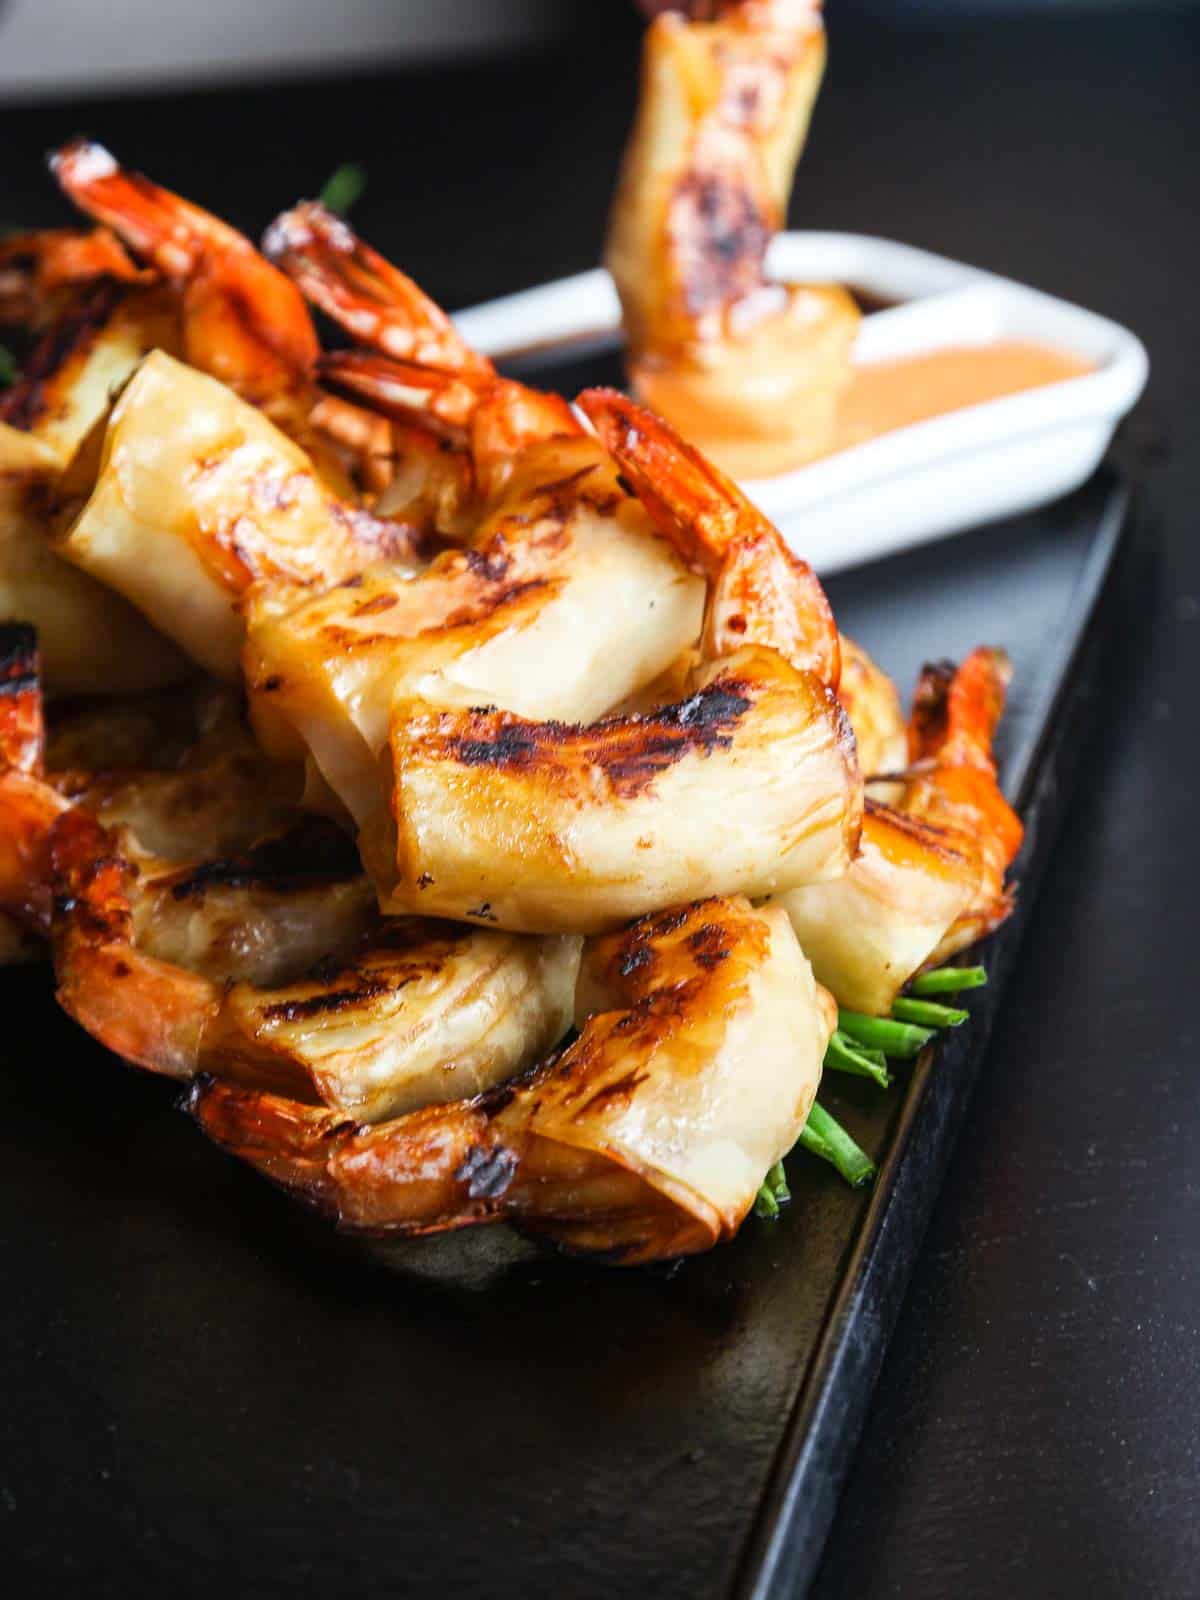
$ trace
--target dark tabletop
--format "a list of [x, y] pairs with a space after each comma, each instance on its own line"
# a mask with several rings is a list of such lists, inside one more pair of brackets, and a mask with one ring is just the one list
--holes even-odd
[[[899, 29], [840, 16], [832, 5], [830, 72], [794, 199], [793, 222], [895, 237], [1013, 275], [1132, 325], [1151, 349], [1151, 387], [1122, 448], [1148, 474], [1142, 514], [1122, 576], [1124, 604], [1077, 793], [901, 1317], [817, 1586], [818, 1595], [1190, 1595], [1198, 1590], [1200, 1457], [1196, 1393], [1200, 1320], [1197, 1030], [1188, 1005], [1196, 979], [1199, 760], [1193, 695], [1200, 678], [1200, 456], [1189, 437], [1200, 407], [1195, 285], [1200, 264], [1200, 19], [1195, 12]], [[39, 152], [77, 128], [111, 141], [123, 156], [252, 230], [344, 159], [362, 160], [371, 180], [355, 219], [445, 304], [461, 305], [595, 264], [613, 167], [632, 103], [636, 30], [592, 19], [572, 50], [516, 65], [129, 102], [2, 112], [5, 222], [53, 222], [60, 214], [38, 167]]]

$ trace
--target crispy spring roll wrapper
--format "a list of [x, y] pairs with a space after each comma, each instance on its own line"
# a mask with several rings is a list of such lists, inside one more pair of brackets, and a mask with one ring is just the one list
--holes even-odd
[[191, 664], [122, 597], [56, 555], [51, 543], [52, 517], [60, 482], [58, 461], [53, 451], [35, 437], [0, 422], [0, 615], [32, 623], [38, 630], [42, 676], [49, 691], [65, 694], [126, 694], [178, 681], [192, 671]]
[[138, 1066], [184, 1080], [203, 1070], [277, 1091], [369, 1121], [482, 1090], [539, 1061], [569, 1027], [581, 946], [575, 938], [533, 939], [412, 919], [380, 920], [351, 850], [325, 825], [302, 821], [239, 857], [177, 866], [122, 854], [118, 837], [78, 811], [62, 819], [50, 839], [60, 901], [54, 926], [60, 1003], [95, 1037]]
[[840, 875], [853, 859], [861, 818], [862, 788], [848, 725], [833, 693], [772, 650], [753, 646], [702, 669], [687, 699], [642, 715], [614, 717], [586, 726], [531, 722], [497, 711], [442, 712], [412, 701], [394, 706], [391, 740], [393, 806], [364, 829], [359, 843], [386, 910], [415, 909], [529, 931], [601, 932], [659, 907], [714, 894], [762, 895]]
[[290, 748], [288, 732], [301, 740], [331, 790], [360, 825], [387, 800], [379, 759], [387, 743], [390, 710], [396, 699], [418, 699], [437, 706], [497, 705], [527, 717], [591, 720], [658, 675], [699, 636], [705, 586], [653, 530], [641, 506], [617, 486], [615, 465], [594, 438], [555, 439], [528, 450], [501, 506], [483, 524], [471, 549], [446, 552], [415, 578], [385, 565], [286, 610], [268, 600], [252, 614], [245, 661], [252, 715], [265, 745], [282, 753]]
[[1011, 911], [1014, 895], [1003, 879], [1022, 839], [1022, 825], [998, 788], [992, 745], [1012, 671], [1004, 653], [982, 646], [957, 667], [948, 662], [925, 667], [917, 693], [911, 732], [913, 766], [886, 787], [895, 792], [895, 810], [869, 803], [864, 821], [861, 852], [844, 878], [835, 883], [796, 890], [781, 898], [820, 979], [847, 1008], [882, 1014], [889, 1011], [900, 987], [924, 966], [939, 964], [999, 925]]
[[213, 1140], [346, 1228], [388, 1235], [424, 1234], [495, 1220], [513, 1220], [564, 1246], [632, 1264], [706, 1249], [735, 1232], [752, 1204], [765, 1171], [791, 1148], [809, 1115], [836, 1011], [817, 984], [783, 914], [736, 899], [707, 901], [644, 919], [590, 948], [579, 995], [587, 1014], [575, 1042], [530, 1077], [478, 1098], [425, 1110], [368, 1128], [329, 1112], [217, 1081], [201, 1081], [189, 1096], [193, 1113]]
[[65, 466], [94, 426], [108, 412], [112, 399], [144, 357], [155, 349], [178, 355], [182, 346], [177, 298], [162, 286], [136, 287], [109, 282], [98, 284], [51, 327], [26, 362], [18, 382], [0, 397], [0, 421], [27, 433], [48, 448], [58, 465]]
[[727, 308], [761, 288], [765, 253], [772, 234], [782, 227], [795, 168], [807, 131], [825, 63], [825, 41], [817, 5], [729, 6], [717, 22], [693, 22], [671, 10], [655, 19], [645, 33], [637, 115], [624, 155], [610, 219], [604, 258], [620, 294], [626, 329], [633, 350], [675, 348], [711, 333]]
[[778, 897], [819, 980], [845, 1008], [877, 1015], [887, 1015], [901, 987], [931, 958], [947, 931], [971, 903], [979, 881], [978, 856], [960, 850], [933, 829], [866, 800], [859, 853], [849, 871], [837, 880], [792, 889]]
[[157, 350], [140, 363], [115, 406], [103, 437], [97, 480], [85, 504], [57, 540], [57, 552], [120, 593], [205, 669], [236, 682], [245, 628], [238, 602], [252, 583], [270, 586], [336, 583], [381, 558], [415, 563], [413, 532], [404, 524], [380, 519], [332, 494], [303, 450], [256, 409], [220, 383]]
[[894, 683], [860, 646], [843, 633], [840, 637], [841, 665], [838, 695], [854, 731], [860, 767], [865, 778], [900, 772], [908, 765], [908, 728]]

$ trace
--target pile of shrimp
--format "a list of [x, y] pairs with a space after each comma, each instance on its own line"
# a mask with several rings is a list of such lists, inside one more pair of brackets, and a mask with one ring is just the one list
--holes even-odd
[[[7, 240], [0, 258], [0, 315], [29, 332], [33, 353], [0, 409], [0, 815], [0, 930], [8, 959], [51, 957], [61, 1006], [123, 1060], [186, 1085], [185, 1105], [209, 1138], [345, 1228], [401, 1237], [505, 1220], [552, 1244], [629, 1265], [704, 1250], [737, 1233], [765, 1178], [806, 1128], [840, 1006], [886, 1015], [903, 985], [1001, 922], [1012, 901], [1004, 880], [1022, 833], [998, 788], [991, 746], [1009, 675], [998, 650], [926, 670], [909, 720], [889, 679], [839, 630], [818, 579], [732, 481], [651, 411], [616, 391], [588, 388], [571, 403], [504, 378], [413, 282], [317, 203], [301, 203], [267, 228], [263, 246], [81, 141], [51, 157], [57, 182], [94, 227]], [[352, 347], [323, 350], [309, 308], [330, 318]]]

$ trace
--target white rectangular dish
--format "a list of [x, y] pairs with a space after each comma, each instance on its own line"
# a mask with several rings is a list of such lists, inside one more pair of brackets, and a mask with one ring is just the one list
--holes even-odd
[[[890, 304], [864, 319], [854, 354], [864, 363], [957, 345], [986, 344], [1001, 339], [1032, 340], [1056, 347], [1090, 362], [1096, 370], [1023, 393], [987, 401], [885, 434], [783, 475], [747, 481], [743, 486], [799, 552], [824, 574], [971, 526], [1030, 509], [1078, 487], [1098, 465], [1120, 420], [1138, 400], [1149, 372], [1146, 349], [1133, 333], [1108, 319], [996, 275], [899, 243], [848, 233], [794, 232], [776, 237], [767, 262], [771, 273], [783, 281], [844, 283]], [[617, 338], [621, 314], [611, 279], [601, 268], [471, 308], [454, 319], [472, 345], [496, 359]]]

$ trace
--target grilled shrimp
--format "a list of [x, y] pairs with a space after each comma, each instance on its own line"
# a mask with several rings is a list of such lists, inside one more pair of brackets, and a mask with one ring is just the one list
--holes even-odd
[[298, 736], [329, 786], [360, 825], [389, 803], [379, 756], [387, 743], [390, 707], [395, 699], [417, 697], [432, 707], [493, 705], [530, 717], [596, 718], [656, 676], [695, 641], [700, 625], [704, 587], [654, 532], [641, 506], [619, 486], [614, 463], [595, 439], [582, 434], [548, 440], [523, 452], [507, 491], [485, 519], [468, 548], [445, 552], [414, 578], [387, 564], [286, 609], [271, 604], [251, 612], [245, 664], [252, 713], [266, 746], [283, 751]]
[[102, 282], [144, 283], [155, 279], [154, 271], [137, 267], [111, 230], [100, 228], [89, 230], [48, 230], [18, 233], [0, 239], [0, 323], [37, 332], [54, 322], [73, 302], [77, 296]]
[[613, 389], [584, 390], [577, 401], [618, 463], [662, 534], [672, 542], [686, 561], [707, 578], [710, 590], [701, 650], [713, 658], [746, 644], [760, 641], [783, 654], [798, 669], [810, 672], [835, 691], [840, 677], [839, 638], [829, 603], [813, 570], [790, 550], [776, 528], [723, 473], [660, 418]]
[[843, 879], [793, 890], [779, 897], [819, 978], [845, 1007], [873, 1013], [886, 1014], [900, 988], [922, 967], [938, 964], [1002, 922], [1011, 908], [1011, 892], [1004, 888], [1004, 874], [1021, 842], [1022, 826], [999, 792], [991, 752], [992, 736], [1003, 706], [1010, 668], [1000, 651], [976, 650], [957, 671], [946, 666], [926, 669], [917, 698], [912, 737], [913, 766], [899, 777], [900, 797], [894, 809], [867, 800], [859, 855]]
[[[328, 822], [293, 816], [237, 854], [182, 853], [179, 829], [166, 822], [177, 852], [169, 858], [145, 849], [145, 804], [140, 828], [108, 826], [78, 807], [62, 815], [51, 833], [50, 847], [57, 899], [54, 940], [59, 1003], [95, 1037], [134, 1064], [180, 1079], [211, 1071], [370, 1119], [481, 1090], [538, 1059], [557, 1042], [568, 1025], [579, 952], [578, 940], [530, 940], [411, 920], [380, 920], [350, 842]], [[239, 810], [239, 822], [271, 819], [250, 803]]]
[[57, 693], [123, 694], [181, 680], [190, 670], [188, 661], [123, 598], [58, 556], [51, 545], [51, 519], [60, 481], [55, 453], [35, 437], [0, 424], [0, 616], [31, 622], [38, 631], [42, 669], [47, 687]]
[[339, 582], [381, 558], [415, 565], [418, 540], [406, 524], [380, 518], [333, 494], [303, 451], [261, 412], [214, 379], [157, 350], [145, 357], [116, 403], [104, 432], [95, 484], [79, 512], [60, 534], [54, 548], [62, 555], [123, 595], [207, 670], [236, 682], [245, 626], [239, 605], [252, 584], [268, 588]]
[[609, 391], [587, 391], [579, 400], [657, 525], [683, 555], [711, 576], [699, 664], [681, 701], [646, 712], [612, 716], [590, 724], [532, 720], [523, 712], [431, 705], [421, 693], [392, 699], [389, 744], [393, 804], [365, 825], [359, 842], [386, 909], [432, 912], [531, 931], [604, 931], [625, 919], [700, 895], [742, 893], [759, 896], [843, 874], [857, 849], [863, 789], [849, 727], [829, 683], [838, 681], [838, 636], [818, 581], [739, 491], [657, 419]]
[[484, 1095], [365, 1127], [342, 1116], [220, 1081], [201, 1081], [190, 1093], [192, 1111], [210, 1138], [346, 1228], [387, 1235], [423, 1234], [498, 1220], [511, 1220], [557, 1244], [630, 1265], [702, 1250], [737, 1232], [767, 1168], [791, 1148], [811, 1109], [835, 1015], [781, 913], [736, 900], [713, 900], [649, 917], [590, 946], [579, 990], [579, 1038], [529, 1077]]
[[710, 656], [725, 654], [756, 638], [783, 652], [796, 667], [813, 672], [837, 691], [857, 739], [860, 767], [865, 775], [903, 768], [907, 757], [907, 729], [894, 685], [859, 645], [837, 633], [826, 595], [811, 568], [791, 552], [779, 534], [730, 479], [653, 413], [613, 391], [591, 390], [578, 400], [663, 533], [711, 584], [703, 647]]
[[0, 397], [0, 421], [46, 444], [59, 466], [64, 468], [109, 410], [113, 399], [146, 353], [158, 348], [177, 355], [181, 349], [178, 308], [173, 294], [164, 286], [132, 287], [122, 282], [107, 281], [80, 296], [52, 323], [25, 362], [18, 382]]
[[[263, 248], [296, 282], [308, 298], [367, 350], [335, 353], [322, 359], [319, 372], [329, 387], [391, 420], [390, 481], [376, 508], [381, 514], [428, 520], [438, 531], [461, 537], [506, 488], [522, 448], [548, 439], [580, 435], [581, 428], [565, 400], [499, 377], [490, 361], [463, 341], [444, 312], [407, 277], [357, 237], [347, 223], [309, 201], [280, 216], [267, 231]], [[356, 409], [348, 419], [325, 404], [315, 415], [345, 442], [360, 447], [361, 412]]]
[[749, 476], [781, 470], [827, 443], [840, 394], [850, 376], [850, 354], [860, 317], [846, 291], [830, 286], [784, 286], [768, 281], [764, 268], [768, 244], [784, 220], [789, 189], [824, 67], [825, 43], [818, 5], [801, 0], [736, 0], [711, 8], [712, 20], [687, 20], [673, 10], [657, 17], [646, 31], [638, 115], [627, 149], [610, 219], [606, 258], [621, 299], [631, 353], [631, 377], [640, 399], [667, 416], [732, 472]]
[[319, 355], [319, 342], [304, 300], [291, 281], [274, 267], [238, 232], [208, 213], [139, 175], [120, 167], [111, 154], [98, 144], [78, 139], [52, 154], [49, 165], [65, 193], [81, 210], [113, 230], [130, 250], [150, 263], [180, 296], [184, 360], [233, 388], [239, 395], [268, 412], [278, 426], [311, 448], [309, 417], [314, 398], [309, 377]]

